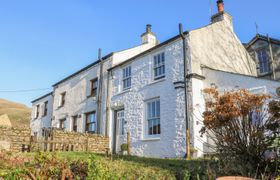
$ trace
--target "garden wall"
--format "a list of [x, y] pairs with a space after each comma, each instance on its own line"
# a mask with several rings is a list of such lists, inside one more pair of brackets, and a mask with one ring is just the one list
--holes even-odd
[[30, 143], [30, 129], [28, 128], [22, 128], [4, 127], [0, 126], [0, 151], [3, 150], [11, 151], [16, 152], [21, 152], [23, 147], [23, 145], [28, 146]]
[[84, 133], [74, 132], [63, 131], [54, 129], [51, 134], [51, 138], [53, 142], [60, 142], [65, 144], [69, 144], [72, 150], [75, 151], [89, 151], [99, 153], [104, 153], [108, 151], [109, 145], [109, 138], [107, 137], [95, 134]]
[[105, 153], [109, 151], [109, 138], [102, 136], [94, 134], [71, 132], [53, 129], [50, 132], [49, 137], [39, 138], [31, 138], [31, 130], [28, 128], [22, 128], [0, 127], [0, 151], [3, 150], [15, 152], [30, 151], [38, 150], [47, 151], [88, 151], [98, 153]]

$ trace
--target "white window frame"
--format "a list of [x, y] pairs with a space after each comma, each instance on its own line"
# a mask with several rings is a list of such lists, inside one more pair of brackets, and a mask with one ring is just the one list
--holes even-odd
[[[145, 128], [144, 126], [145, 131], [144, 138], [159, 138], [162, 132], [161, 123], [161, 111], [160, 98], [158, 97], [156, 98], [155, 98], [145, 101], [145, 109], [146, 113], [145, 114], [145, 122], [144, 124]], [[153, 134], [149, 134], [149, 121], [155, 122], [153, 121], [159, 121], [159, 133]], [[149, 117], [149, 103], [152, 103], [155, 102], [155, 115], [154, 117]], [[156, 115], [157, 114], [156, 110], [157, 112], [157, 106], [156, 108], [157, 102], [159, 102], [159, 115]]]
[[[258, 49], [256, 52], [256, 56], [258, 61], [259, 67], [259, 73], [262, 74], [266, 74], [271, 72], [271, 69], [270, 58], [267, 52], [267, 48], [260, 48], [262, 49]], [[266, 58], [267, 62], [262, 61], [264, 60], [264, 56], [266, 56], [267, 60]]]
[[[87, 132], [93, 134], [97, 134], [97, 116], [96, 111], [90, 111], [92, 112], [85, 113], [85, 132]], [[88, 123], [88, 117], [91, 115], [94, 115], [94, 121], [91, 121], [90, 118]], [[89, 131], [91, 130], [91, 126], [94, 125], [94, 131]]]
[[35, 107], [35, 115], [34, 119], [38, 119], [40, 115], [40, 104], [37, 104]]
[[[165, 52], [160, 52], [158, 53], [154, 55], [153, 54], [152, 62], [152, 66], [153, 66], [152, 70], [153, 76], [153, 80], [157, 80], [165, 77], [166, 70], [165, 67], [166, 58], [165, 57]], [[157, 75], [156, 76], [156, 72], [157, 70], [161, 70], [161, 74]], [[160, 60], [158, 59], [159, 57], [160, 59]], [[158, 62], [159, 61], [161, 62]]]
[[[123, 91], [130, 89], [132, 84], [132, 77], [131, 79], [132, 69], [130, 65], [122, 69], [122, 87]], [[129, 86], [125, 86], [126, 82], [127, 83], [130, 82]]]

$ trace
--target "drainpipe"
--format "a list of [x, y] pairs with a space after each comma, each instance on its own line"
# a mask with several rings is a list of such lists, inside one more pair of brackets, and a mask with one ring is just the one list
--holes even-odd
[[108, 71], [107, 74], [108, 72], [107, 77], [107, 88], [106, 103], [106, 115], [105, 130], [105, 135], [106, 137], [110, 136], [108, 134], [109, 129], [108, 131], [109, 127], [109, 119], [110, 113], [109, 115], [109, 110], [111, 95], [109, 94], [110, 92], [110, 79], [112, 75], [112, 71]]
[[274, 60], [272, 46], [271, 41], [268, 34], [267, 33], [267, 37], [269, 48], [270, 54], [272, 65], [273, 79], [276, 80], [275, 65], [275, 61]]
[[97, 106], [97, 134], [100, 134], [101, 132], [101, 119], [102, 111], [101, 113], [102, 109], [101, 107], [102, 99], [102, 94], [103, 78], [103, 62], [102, 57], [101, 55], [102, 51], [99, 47], [98, 58], [99, 56], [100, 65], [99, 82], [98, 89]]
[[186, 47], [186, 38], [184, 33], [183, 32], [182, 28], [182, 24], [179, 24], [179, 32], [182, 39], [183, 45], [183, 52], [184, 70], [184, 87], [185, 105], [185, 111], [186, 129], [186, 147], [187, 159], [191, 159], [190, 150], [190, 137], [189, 120], [189, 96], [189, 76], [189, 66], [187, 63], [187, 59], [186, 54], [187, 56]]

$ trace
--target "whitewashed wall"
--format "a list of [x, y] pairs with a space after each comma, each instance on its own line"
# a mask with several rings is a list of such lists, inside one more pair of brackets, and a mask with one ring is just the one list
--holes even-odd
[[[49, 95], [45, 97], [41, 99], [40, 99], [32, 104], [32, 110], [30, 126], [32, 135], [34, 135], [34, 133], [37, 133], [39, 137], [40, 136], [42, 132], [42, 128], [47, 128], [51, 127], [51, 123], [53, 106], [53, 96], [51, 95]], [[47, 110], [48, 108], [47, 115], [45, 116], [43, 116], [44, 110], [44, 104], [47, 100], [48, 101], [48, 105]], [[40, 105], [39, 113], [39, 117], [37, 118], [35, 118], [36, 108], [37, 105]]]
[[256, 70], [256, 66], [254, 61], [244, 47], [234, 32], [232, 27], [227, 21], [223, 20], [223, 21], [216, 22], [202, 28], [196, 30], [190, 31], [189, 36], [190, 40], [189, 44], [191, 51], [192, 64], [193, 68], [193, 72], [199, 73], [201, 64], [214, 68], [230, 72], [233, 72], [248, 75], [257, 75]]
[[[55, 118], [52, 124], [52, 127], [59, 127], [59, 120], [66, 118], [66, 126], [65, 131], [72, 131], [72, 117], [78, 115], [78, 132], [85, 132], [86, 113], [94, 111], [97, 113], [97, 99], [92, 97], [88, 97], [90, 94], [91, 79], [98, 78], [100, 81], [100, 65], [99, 63], [83, 71], [67, 80], [57, 85], [54, 89], [54, 99], [53, 114]], [[103, 80], [102, 97], [101, 112], [100, 133], [105, 135], [106, 127], [106, 110], [107, 88], [107, 82], [108, 74], [107, 70], [113, 66], [122, 62], [154, 46], [154, 44], [147, 43], [127, 50], [117, 52], [112, 54], [112, 56], [107, 59], [103, 60], [104, 64], [103, 69]], [[60, 93], [66, 92], [65, 104], [63, 107], [59, 107], [60, 99]]]
[[[72, 126], [72, 116], [78, 116], [77, 124], [78, 126], [78, 132], [85, 132], [85, 118], [86, 120], [85, 114], [93, 111], [97, 112], [97, 98], [90, 97], [91, 89], [90, 91], [91, 85], [91, 80], [97, 78], [100, 80], [99, 73], [100, 68], [98, 63], [92, 67], [69, 79], [61, 83], [54, 88], [54, 95], [53, 114], [55, 118], [52, 125], [54, 127], [59, 127], [59, 120], [66, 118], [66, 124], [65, 131], [71, 131], [73, 127]], [[59, 107], [60, 103], [60, 96], [62, 92], [66, 92], [65, 103], [63, 107]], [[107, 67], [111, 60], [105, 60], [104, 67]], [[101, 127], [105, 124], [103, 120], [101, 122]], [[104, 77], [104, 81], [106, 82], [106, 77]], [[105, 85], [107, 83], [102, 83]], [[103, 88], [103, 93], [105, 92]]]
[[280, 82], [270, 80], [262, 79], [251, 76], [242, 75], [234, 73], [225, 72], [204, 67], [202, 70], [203, 76], [207, 79], [203, 80], [199, 80], [197, 79], [193, 81], [193, 105], [194, 107], [193, 112], [193, 116], [192, 118], [194, 122], [193, 125], [194, 146], [198, 151], [198, 156], [202, 155], [203, 152], [206, 153], [213, 151], [213, 149], [209, 148], [208, 143], [210, 142], [210, 148], [212, 143], [206, 137], [199, 137], [200, 135], [199, 131], [200, 131], [203, 125], [202, 122], [203, 121], [202, 114], [205, 108], [205, 102], [203, 96], [203, 92], [202, 94], [203, 89], [212, 87], [216, 86], [221, 93], [225, 91], [230, 91], [240, 89], [247, 89], [253, 92], [258, 93], [265, 93], [269, 94], [274, 98], [279, 98], [276, 94], [276, 88], [280, 87]]
[[[183, 80], [183, 74], [182, 41], [173, 41], [173, 42], [143, 56], [138, 58], [134, 61], [121, 67], [117, 68], [113, 71], [113, 90], [111, 102], [112, 114], [114, 110], [124, 108], [125, 119], [127, 123], [125, 127], [125, 132], [129, 131], [131, 135], [132, 154], [141, 156], [158, 157], [183, 157], [185, 153], [185, 131], [184, 114], [182, 110], [184, 107], [184, 102], [183, 89], [175, 89], [174, 82], [181, 81]], [[161, 107], [161, 133], [159, 138], [149, 138], [145, 132], [146, 124], [145, 109], [146, 101], [154, 98], [159, 98]], [[155, 81], [153, 79], [153, 56], [161, 52], [165, 52], [165, 60], [166, 74], [165, 78]], [[130, 90], [122, 92], [122, 68], [130, 65], [132, 69], [132, 86]], [[126, 142], [125, 135], [123, 138], [118, 140], [120, 142]], [[117, 144], [117, 150], [119, 150], [121, 143]], [[111, 126], [112, 124], [113, 118], [112, 116], [111, 121]]]

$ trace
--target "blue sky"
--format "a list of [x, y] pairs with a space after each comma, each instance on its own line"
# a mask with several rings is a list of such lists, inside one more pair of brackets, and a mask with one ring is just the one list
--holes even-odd
[[[65, 77], [91, 63], [97, 59], [98, 47], [102, 48], [104, 54], [114, 51], [125, 49], [140, 44], [140, 35], [144, 32], [146, 23], [150, 23], [159, 40], [164, 41], [178, 33], [178, 23], [182, 22], [185, 30], [192, 30], [203, 26], [209, 23], [210, 15], [210, 2], [212, 2], [213, 12], [216, 12], [216, 0], [98, 0], [0, 0], [0, 97], [25, 104], [31, 106], [30, 101], [50, 91], [51, 85]], [[280, 38], [279, 29], [280, 29], [279, 14], [280, 0], [225, 0], [225, 10], [234, 17], [234, 27], [235, 31], [242, 42], [247, 42], [256, 34], [255, 21], [258, 25], [260, 33], [269, 35], [276, 38]], [[2, 92], [9, 91], [27, 90], [28, 89], [45, 89], [31, 92]]]

